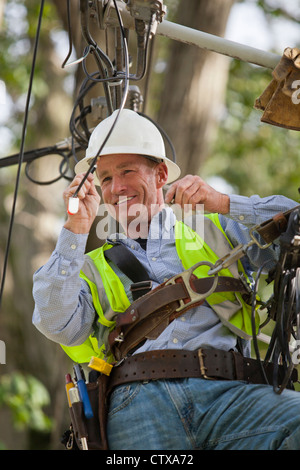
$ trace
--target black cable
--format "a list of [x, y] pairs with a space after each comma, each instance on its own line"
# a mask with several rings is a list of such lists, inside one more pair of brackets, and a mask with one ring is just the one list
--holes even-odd
[[[285, 274], [281, 280], [279, 293], [278, 300], [278, 305], [276, 325], [276, 339], [274, 344], [273, 361], [274, 366], [273, 375], [273, 388], [276, 393], [280, 393], [280, 388], [278, 383], [278, 379], [279, 359], [285, 360], [285, 356], [283, 354], [285, 350], [285, 330], [286, 326], [285, 321], [285, 301], [288, 283], [289, 283], [289, 275]], [[282, 366], [285, 366], [285, 362], [283, 362]]]
[[[83, 150], [87, 148], [90, 135], [89, 129], [87, 127], [85, 118], [88, 112], [91, 112], [91, 106], [83, 107], [83, 101], [86, 95], [91, 88], [98, 83], [102, 83], [104, 86], [117, 80], [127, 80], [141, 78], [132, 76], [129, 72], [129, 63], [128, 50], [126, 50], [125, 59], [127, 62], [124, 72], [120, 71], [113, 71], [113, 65], [109, 58], [99, 47], [89, 33], [87, 21], [87, 4], [85, 0], [82, 0], [80, 4], [81, 13], [82, 13], [81, 19], [83, 35], [88, 45], [84, 52], [82, 63], [83, 70], [86, 77], [81, 87], [72, 112], [69, 125], [72, 136]], [[98, 71], [91, 74], [87, 71], [86, 65], [87, 47], [93, 55], [98, 66]], [[127, 43], [126, 36], [117, 4], [115, 2], [115, 7], [119, 23], [123, 41], [127, 49]], [[145, 54], [147, 57], [147, 51], [150, 41], [151, 26], [153, 19], [153, 14], [148, 27], [148, 31], [146, 41]], [[171, 148], [173, 159], [175, 162], [176, 157], [174, 148], [167, 135], [162, 131]], [[78, 107], [80, 108], [79, 116], [75, 118], [75, 114]], [[102, 60], [107, 67], [107, 71], [103, 69]], [[79, 162], [74, 150], [73, 155], [76, 161]], [[145, 73], [146, 67], [146, 59], [144, 65], [143, 74]], [[111, 114], [111, 111], [108, 102], [108, 113]], [[121, 109], [124, 105], [117, 106]], [[105, 93], [107, 99], [107, 89]], [[125, 97], [128, 93], [124, 93]], [[100, 154], [101, 150], [97, 153]]]
[[294, 367], [289, 347], [290, 341], [291, 336], [294, 337], [293, 327], [295, 319], [295, 311], [297, 291], [296, 282], [296, 272], [293, 268], [289, 273], [288, 283], [286, 291], [287, 304], [285, 310], [285, 322], [283, 326], [283, 330], [282, 334], [283, 340], [282, 354], [283, 358], [283, 363], [286, 371], [285, 376], [277, 393], [281, 393], [290, 381], [291, 375], [293, 371]]
[[148, 26], [148, 30], [146, 39], [146, 43], [145, 47], [144, 56], [143, 70], [141, 72], [139, 76], [131, 74], [130, 77], [129, 75], [130, 80], [139, 81], [144, 78], [147, 68], [148, 46], [149, 47], [151, 32], [151, 27], [153, 22], [154, 16], [155, 18], [155, 13], [153, 13], [150, 18]]
[[300, 293], [299, 289], [300, 285], [299, 283], [300, 279], [300, 268], [297, 268], [296, 271], [295, 282], [296, 286], [296, 290], [295, 297], [296, 295], [295, 306], [295, 318], [296, 330], [297, 334], [295, 339], [299, 340], [300, 339], [299, 334], [300, 336]]
[[[23, 153], [23, 162], [31, 162], [38, 158], [49, 155], [58, 153], [59, 154], [61, 150], [64, 151], [63, 147], [59, 149], [57, 145], [53, 145], [55, 146], [50, 146], [37, 149], [30, 150]], [[19, 155], [21, 154], [17, 153], [19, 154], [14, 154], [0, 159], [0, 168], [1, 168], [13, 165], [18, 164], [19, 160]]]
[[[86, 76], [89, 80], [94, 81], [98, 83], [106, 82], [110, 82], [118, 80], [122, 80], [124, 79], [124, 75], [122, 74], [120, 75], [119, 76], [117, 71], [113, 76], [109, 77], [101, 78], [101, 74], [100, 76], [99, 72], [93, 72], [91, 75], [88, 71], [86, 65], [86, 59], [84, 59], [82, 63], [82, 65], [84, 72]], [[95, 75], [99, 75], [100, 78], [95, 78]]]
[[75, 101], [73, 109], [71, 115], [69, 125], [71, 136], [72, 134], [75, 138], [75, 134], [77, 137], [76, 141], [81, 144], [85, 149], [88, 143], [89, 135], [83, 136], [78, 130], [75, 123], [77, 118], [75, 118], [75, 115], [77, 108], [83, 100], [85, 96], [96, 84], [95, 82], [88, 84], [88, 80], [86, 78], [81, 85], [78, 96], [77, 97]]
[[[25, 167], [25, 173], [27, 178], [33, 183], [40, 185], [48, 185], [53, 184], [58, 181], [62, 178], [66, 178], [66, 175], [70, 167], [69, 166], [69, 155], [66, 155], [64, 152], [60, 151], [55, 152], [62, 157], [62, 161], [59, 166], [59, 176], [56, 177], [51, 180], [45, 181], [39, 181], [35, 179], [31, 176], [29, 172], [30, 166], [33, 162], [33, 161], [27, 163]], [[65, 165], [65, 168], [62, 167]]]
[[[138, 76], [134, 74], [127, 74], [130, 80], [139, 81], [143, 79], [145, 75], [147, 68], [147, 62], [148, 50], [150, 42], [151, 27], [154, 15], [152, 15], [151, 19], [148, 26], [148, 30], [147, 34], [145, 50], [144, 55], [145, 53], [145, 58], [144, 62], [143, 69], [140, 75]], [[91, 74], [87, 71], [86, 64], [86, 57], [82, 64], [84, 72], [87, 78], [93, 81], [100, 82], [109, 82], [124, 79], [124, 72], [118, 70], [115, 75], [108, 77], [104, 77], [96, 78]], [[104, 54], [101, 50], [97, 44], [95, 44], [94, 51], [100, 51]], [[122, 36], [125, 37], [125, 32]], [[124, 32], [124, 27], [123, 30]]]
[[165, 131], [160, 125], [147, 115], [141, 112], [138, 112], [138, 114], [144, 117], [154, 124], [164, 137], [168, 143], [170, 147], [172, 155], [173, 162], [176, 163], [176, 153], [175, 148], [170, 138]]
[[25, 109], [23, 126], [18, 167], [14, 195], [11, 215], [9, 227], [8, 238], [5, 253], [3, 269], [1, 284], [0, 297], [0, 307], [1, 305], [5, 281], [8, 258], [10, 246], [12, 230], [13, 226], [17, 197], [19, 186], [20, 177], [21, 169], [23, 161], [24, 149], [26, 133], [28, 118], [30, 101], [32, 89], [33, 79], [35, 68], [36, 59], [41, 26], [41, 24], [44, 6], [44, 0], [41, 0], [40, 12], [39, 15], [34, 47], [33, 57], [31, 69], [28, 89]]
[[252, 295], [252, 306], [251, 319], [252, 331], [253, 345], [258, 363], [259, 365], [262, 376], [266, 384], [269, 384], [266, 374], [265, 370], [261, 361], [259, 349], [257, 340], [256, 329], [255, 317], [257, 300], [256, 299], [258, 289], [258, 285], [260, 278], [262, 272], [265, 266], [268, 262], [267, 260], [258, 270]]
[[[93, 52], [94, 57], [98, 66], [99, 71], [104, 79], [106, 74], [108, 69], [110, 71], [109, 75], [112, 75], [114, 71], [113, 66], [108, 56], [99, 48], [97, 44], [91, 36], [88, 27], [88, 12], [89, 4], [88, 0], [80, 0], [81, 26], [81, 31], [84, 38], [86, 42], [90, 48], [90, 52]], [[104, 81], [103, 86], [104, 92], [109, 113], [110, 115], [113, 111], [113, 108], [110, 91], [108, 84]], [[107, 70], [104, 69], [103, 62], [106, 66]]]
[[[293, 276], [289, 270], [285, 271], [284, 269], [284, 265], [280, 265], [281, 273], [279, 281], [276, 285], [278, 292], [276, 300], [276, 310], [275, 321], [276, 321], [268, 351], [266, 357], [265, 361], [271, 356], [274, 367], [273, 370], [273, 389], [275, 393], [280, 394], [289, 384], [292, 372], [294, 367], [289, 349], [289, 344], [290, 334], [293, 327], [293, 310], [295, 302], [296, 288], [293, 282]], [[280, 363], [284, 372], [284, 375], [282, 375], [280, 385], [279, 382], [279, 363]]]
[[68, 32], [69, 46], [69, 50], [67, 55], [61, 66], [63, 68], [64, 68], [68, 60], [71, 55], [72, 51], [72, 32], [71, 28], [70, 9], [70, 0], [67, 0], [67, 14]]
[[89, 168], [85, 174], [77, 189], [72, 197], [76, 198], [81, 188], [85, 182], [89, 174], [93, 171], [98, 158], [104, 146], [112, 133], [115, 126], [117, 122], [122, 109], [123, 109], [125, 104], [128, 92], [129, 76], [129, 65], [127, 44], [122, 21], [117, 4], [116, 5], [116, 0], [113, 0], [117, 14], [122, 36], [125, 52], [124, 57], [125, 55], [125, 82], [123, 96], [117, 115], [111, 127], [94, 158], [92, 160]]

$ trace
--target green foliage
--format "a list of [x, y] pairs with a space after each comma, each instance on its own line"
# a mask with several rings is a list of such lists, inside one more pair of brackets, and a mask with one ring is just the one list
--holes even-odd
[[52, 428], [52, 423], [48, 416], [44, 413], [43, 408], [50, 404], [50, 398], [46, 389], [37, 379], [30, 375], [25, 375], [15, 372], [12, 374], [6, 374], [0, 377], [0, 407], [8, 407], [11, 411], [14, 425], [17, 430], [29, 429], [41, 432], [47, 432]]
[[[0, 34], [1, 45], [0, 56], [1, 78], [5, 81], [11, 95], [16, 98], [21, 94], [27, 92], [28, 82], [32, 61], [32, 49], [34, 42], [37, 29], [37, 25], [40, 8], [40, 0], [33, 0], [24, 5], [22, 1], [13, 0], [9, 0], [4, 11], [4, 22], [2, 31]], [[59, 23], [56, 16], [54, 7], [51, 2], [46, 2], [44, 7], [41, 30], [39, 60], [42, 53], [43, 42], [48, 40], [50, 31], [59, 27]], [[41, 74], [39, 67], [39, 63], [37, 63], [37, 74]]]
[[300, 163], [300, 155], [299, 151], [300, 135], [298, 131], [288, 130], [260, 122], [262, 112], [253, 107], [256, 99], [260, 96], [272, 79], [271, 71], [234, 60], [231, 63], [228, 85], [226, 104], [219, 128], [218, 136], [211, 156], [205, 164], [202, 173], [205, 178], [216, 175], [225, 179], [235, 190], [244, 195], [258, 194], [262, 196], [274, 194], [283, 194], [297, 201], [300, 182], [298, 171]]
[[[7, 153], [12, 154], [18, 151], [22, 124], [24, 117], [25, 102], [28, 91], [29, 80], [32, 64], [34, 46], [41, 4], [40, 0], [33, 0], [25, 3], [21, 0], [7, 0], [5, 4], [2, 29], [0, 31], [0, 80], [4, 82], [7, 94], [6, 118], [4, 123], [0, 119], [0, 133], [4, 128], [10, 135], [11, 147]], [[26, 143], [28, 148], [37, 145], [36, 129], [33, 129], [38, 116], [45, 115], [45, 106], [51, 96], [51, 89], [54, 65], [52, 50], [54, 46], [51, 33], [61, 30], [61, 23], [58, 18], [56, 10], [52, 2], [45, 2], [43, 12], [33, 84], [31, 98], [31, 105]], [[6, 156], [6, 145], [0, 151], [0, 156]]]

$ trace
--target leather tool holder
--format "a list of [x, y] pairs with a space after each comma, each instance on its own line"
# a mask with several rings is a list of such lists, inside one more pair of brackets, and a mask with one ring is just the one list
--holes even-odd
[[300, 130], [300, 49], [296, 48], [286, 48], [282, 57], [278, 64], [272, 72], [273, 79], [259, 98], [255, 100], [254, 108], [264, 111], [261, 121], [273, 125], [294, 130]]
[[108, 450], [108, 446], [106, 434], [107, 415], [106, 396], [106, 391], [108, 379], [108, 376], [101, 374], [95, 382], [90, 382], [86, 384], [89, 397], [93, 413], [93, 417], [88, 419], [84, 416], [82, 402], [74, 403], [70, 409], [69, 407], [71, 422], [70, 430], [68, 433], [68, 442], [63, 442], [68, 450], [83, 450], [82, 442], [82, 438], [85, 438], [87, 443], [87, 450]]

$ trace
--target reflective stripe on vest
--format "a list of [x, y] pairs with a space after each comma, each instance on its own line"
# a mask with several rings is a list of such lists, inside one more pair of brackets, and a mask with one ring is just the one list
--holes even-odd
[[[94, 306], [97, 314], [99, 327], [102, 333], [101, 337], [104, 342], [115, 325], [114, 319], [118, 313], [126, 310], [130, 304], [123, 285], [120, 280], [106, 260], [104, 254], [105, 250], [109, 249], [113, 246], [107, 243], [102, 247], [98, 248], [88, 254], [80, 275], [88, 284], [92, 294]], [[177, 253], [185, 269], [187, 269], [200, 261], [205, 260], [213, 264], [222, 256], [226, 255], [233, 247], [230, 243], [220, 224], [218, 214], [203, 215], [203, 227], [199, 221], [199, 215], [197, 224], [198, 232], [200, 227], [201, 236], [193, 228], [193, 219], [184, 223], [176, 220], [175, 229], [175, 236]], [[233, 292], [212, 293], [206, 300], [224, 324], [237, 335], [246, 339], [250, 339], [252, 335], [251, 316], [251, 306], [245, 303], [241, 295]], [[83, 363], [90, 361], [91, 356], [104, 358], [105, 352], [105, 344], [99, 344], [94, 334], [88, 338], [81, 346], [62, 346], [65, 351], [74, 361]], [[244, 272], [242, 265], [239, 261], [228, 269], [222, 270], [219, 274], [225, 276], [238, 277], [240, 272]], [[209, 267], [203, 265], [194, 272], [199, 278], [206, 277]], [[104, 297], [109, 307], [104, 314], [100, 299]], [[106, 357], [107, 361], [112, 361], [113, 357]], [[258, 328], [258, 318], [256, 324]]]

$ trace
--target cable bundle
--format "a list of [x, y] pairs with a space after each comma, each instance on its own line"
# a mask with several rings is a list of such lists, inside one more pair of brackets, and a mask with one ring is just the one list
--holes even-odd
[[[261, 366], [261, 370], [267, 384], [266, 377], [264, 373], [263, 365], [270, 361], [274, 363], [273, 387], [275, 392], [280, 393], [286, 388], [293, 388], [290, 379], [293, 371], [298, 362], [295, 352], [291, 346], [291, 341], [299, 342], [300, 336], [299, 324], [300, 316], [300, 245], [300, 209], [296, 208], [290, 215], [287, 230], [281, 235], [279, 240], [280, 246], [280, 256], [275, 268], [270, 271], [267, 282], [274, 282], [273, 294], [271, 298], [264, 306], [268, 311], [268, 321], [272, 319], [275, 323], [269, 345], [263, 362], [260, 361], [257, 339], [255, 332], [254, 317], [255, 306], [256, 302], [257, 286], [263, 267], [259, 270], [256, 281], [253, 295], [252, 310], [253, 342], [256, 356]], [[279, 382], [278, 371], [278, 367], [280, 363], [285, 369], [285, 377]]]

